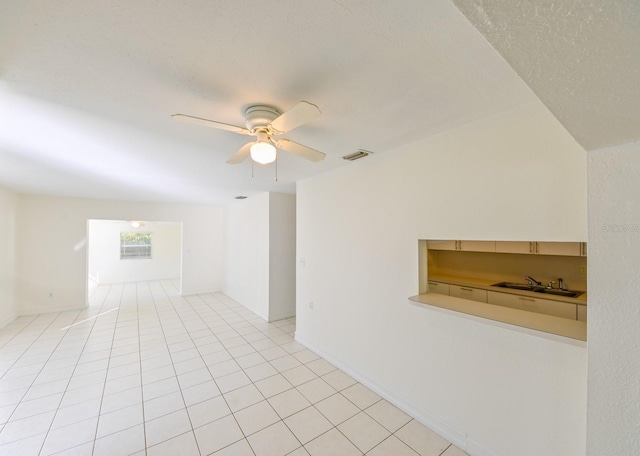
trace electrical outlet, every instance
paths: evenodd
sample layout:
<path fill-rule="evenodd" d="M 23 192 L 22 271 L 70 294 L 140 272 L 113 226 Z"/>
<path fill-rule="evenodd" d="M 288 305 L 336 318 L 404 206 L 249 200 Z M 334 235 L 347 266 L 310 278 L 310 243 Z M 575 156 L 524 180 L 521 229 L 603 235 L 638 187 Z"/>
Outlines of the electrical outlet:
<path fill-rule="evenodd" d="M 312 302 L 310 302 L 309 305 L 310 310 L 313 310 L 314 306 L 314 303 Z"/>
<path fill-rule="evenodd" d="M 585 264 L 581 264 L 583 265 L 579 265 L 579 273 L 582 274 L 587 274 L 587 265 Z"/>

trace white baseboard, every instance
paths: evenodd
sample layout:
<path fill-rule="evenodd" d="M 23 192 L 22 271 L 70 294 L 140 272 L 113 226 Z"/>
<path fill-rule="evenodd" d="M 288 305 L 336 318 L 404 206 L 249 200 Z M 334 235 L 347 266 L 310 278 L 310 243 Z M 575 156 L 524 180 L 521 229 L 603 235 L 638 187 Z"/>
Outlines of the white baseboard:
<path fill-rule="evenodd" d="M 416 420 L 472 456 L 499 456 L 471 438 L 464 432 L 407 398 L 397 391 L 385 385 L 379 383 L 365 374 L 345 364 L 332 354 L 315 345 L 298 332 L 295 332 L 295 340 L 317 354 L 400 409 Z"/>
<path fill-rule="evenodd" d="M 183 290 L 181 294 L 179 295 L 184 297 L 202 294 L 213 294 L 221 292 L 219 291 L 221 290 L 203 289 L 198 289 L 194 290 Z"/>
<path fill-rule="evenodd" d="M 280 320 L 292 317 L 294 317 L 296 314 L 295 310 L 291 311 L 290 311 L 272 315 L 271 313 L 269 316 L 268 322 L 271 322 Z"/>
<path fill-rule="evenodd" d="M 3 328 L 12 322 L 17 316 L 14 311 L 4 317 L 1 321 L 0 319 L 0 329 Z"/>
<path fill-rule="evenodd" d="M 41 314 L 61 312 L 81 310 L 87 309 L 89 306 L 56 306 L 58 307 L 34 308 L 21 308 L 18 313 L 18 316 L 27 316 Z"/>

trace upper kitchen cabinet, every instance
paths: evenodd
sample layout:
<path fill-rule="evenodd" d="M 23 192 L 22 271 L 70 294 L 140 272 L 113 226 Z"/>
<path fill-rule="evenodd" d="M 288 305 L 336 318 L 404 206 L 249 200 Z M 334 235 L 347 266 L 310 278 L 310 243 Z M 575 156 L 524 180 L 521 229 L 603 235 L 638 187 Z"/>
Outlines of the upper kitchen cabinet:
<path fill-rule="evenodd" d="M 465 251 L 476 252 L 496 252 L 496 241 L 479 241 L 457 240 L 428 240 L 428 249 L 433 250 Z"/>
<path fill-rule="evenodd" d="M 536 254 L 551 255 L 578 256 L 581 256 L 582 250 L 580 242 L 536 242 Z"/>
<path fill-rule="evenodd" d="M 542 255 L 577 256 L 586 256 L 586 243 L 580 242 L 552 242 L 506 241 L 496 241 L 496 252 L 501 253 L 537 254 Z"/>
<path fill-rule="evenodd" d="M 535 242 L 521 241 L 496 241 L 496 253 L 510 253 L 531 254 L 535 253 Z"/>
<path fill-rule="evenodd" d="M 430 240 L 426 243 L 429 250 L 447 250 L 449 251 L 458 250 L 458 240 Z"/>

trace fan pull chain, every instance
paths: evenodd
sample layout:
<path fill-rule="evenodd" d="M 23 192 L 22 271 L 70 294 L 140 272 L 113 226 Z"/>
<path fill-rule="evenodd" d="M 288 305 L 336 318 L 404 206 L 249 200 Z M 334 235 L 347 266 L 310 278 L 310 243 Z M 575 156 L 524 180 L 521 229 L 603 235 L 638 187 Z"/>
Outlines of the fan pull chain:
<path fill-rule="evenodd" d="M 275 166 L 275 182 L 279 181 L 278 180 L 278 156 L 276 153 Z"/>
<path fill-rule="evenodd" d="M 252 158 L 251 160 L 251 176 L 253 179 L 254 175 L 254 162 Z"/>

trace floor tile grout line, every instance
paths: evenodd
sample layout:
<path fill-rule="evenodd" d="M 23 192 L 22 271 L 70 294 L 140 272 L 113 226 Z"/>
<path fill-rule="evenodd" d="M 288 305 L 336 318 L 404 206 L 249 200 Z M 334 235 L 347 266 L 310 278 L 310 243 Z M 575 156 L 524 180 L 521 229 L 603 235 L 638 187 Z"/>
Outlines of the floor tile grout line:
<path fill-rule="evenodd" d="M 74 373 L 80 363 L 80 358 L 81 360 L 83 354 L 86 347 L 86 342 L 88 342 L 98 321 L 97 318 L 93 320 L 90 331 L 84 346 L 78 357 L 78 361 L 75 366 L 68 383 L 64 391 L 62 398 L 60 400 L 60 404 L 64 400 L 64 396 L 66 395 Z M 49 436 L 49 432 L 51 432 L 51 425 L 52 427 L 54 422 L 60 408 L 56 409 L 56 415 L 54 416 L 48 431 L 47 432 L 47 436 L 42 444 L 40 452 L 43 450 Z M 96 429 L 93 440 L 93 444 L 95 447 L 95 443 L 98 430 L 98 426 L 100 421 L 100 409 L 98 409 L 98 418 L 96 421 Z M 109 374 L 109 363 L 111 360 L 111 350 L 108 358 L 106 370 L 105 375 L 105 386 L 107 381 L 107 377 Z M 113 337 L 115 337 L 115 326 L 117 326 L 117 316 L 120 312 L 118 309 L 118 313 L 114 319 L 114 331 L 113 329 L 114 336 L 112 336 L 112 342 L 111 344 L 113 348 Z M 104 306 L 104 300 L 97 312 L 101 313 Z M 102 399 L 104 396 L 104 386 L 103 388 L 103 393 L 101 397 L 100 403 L 102 408 Z M 70 448 L 82 445 L 89 442 L 85 442 Z M 109 287 L 109 291 L 110 293 L 111 288 L 111 284 Z M 107 297 L 108 295 L 109 293 L 107 293 Z M 105 298 L 106 301 L 106 295 Z M 87 418 L 90 419 L 92 418 Z"/>
<path fill-rule="evenodd" d="M 254 325 L 247 321 L 246 318 L 234 310 L 234 309 L 218 299 L 217 297 L 213 296 L 212 297 L 222 304 L 228 309 L 236 315 L 234 316 L 241 318 L 248 323 L 258 331 L 265 335 L 265 337 L 270 339 L 268 335 Z M 238 337 L 242 337 L 247 343 L 251 344 L 243 335 L 238 333 Z M 215 311 L 215 309 L 211 308 L 206 301 L 202 300 L 201 296 L 198 296 L 203 302 L 206 305 L 210 308 Z M 225 317 L 221 316 L 222 319 L 227 323 L 225 324 L 230 325 Z M 265 322 L 266 324 L 270 324 L 269 322 Z"/>
<path fill-rule="evenodd" d="M 324 415 L 320 410 L 318 410 L 314 403 L 310 403 L 310 405 L 298 411 L 292 415 L 290 416 L 294 416 L 296 414 L 313 407 L 313 408 L 330 422 L 332 426 L 331 428 L 318 436 L 317 436 L 309 442 L 307 442 L 307 444 L 314 440 L 322 435 L 326 434 L 326 433 L 332 431 L 330 430 L 335 429 L 339 432 L 351 443 L 360 451 L 359 447 L 353 442 L 339 429 L 337 425 L 333 425 Z M 311 370 L 316 376 L 316 378 L 303 382 L 298 385 L 291 385 L 294 387 L 291 389 L 295 389 L 299 391 L 298 387 L 315 380 L 317 378 L 321 378 L 323 377 L 315 372 L 316 371 Z M 291 433 L 298 441 L 300 444 L 303 448 L 306 444 L 302 444 L 302 443 L 291 429 L 287 424 L 285 420 L 285 418 L 281 418 L 280 420 L 287 428 Z M 356 404 L 354 404 L 358 409 L 359 410 L 358 414 L 361 413 L 366 413 L 365 410 L 367 409 L 363 409 Z M 383 399 L 381 398 L 380 398 L 368 407 L 367 408 L 371 407 Z M 354 403 L 348 399 L 348 398 L 343 395 L 342 396 L 347 400 L 352 403 Z M 301 361 L 301 365 L 305 366 L 307 363 L 302 363 Z M 336 390 L 336 394 L 340 394 L 342 393 Z M 244 373 L 245 369 L 241 367 Z M 255 383 L 250 379 L 254 385 L 255 387 Z M 292 369 L 287 369 L 289 370 L 296 369 L 294 368 L 290 368 Z M 308 362 L 312 362 L 316 360 L 315 359 L 311 361 Z M 390 432 L 390 436 L 394 434 Z M 245 439 L 249 436 L 245 435 Z M 320 356 L 319 358 L 315 358 L 318 359 L 322 359 Z M 267 398 L 264 399 L 268 402 Z M 377 424 L 379 424 L 384 428 L 380 423 Z M 281 374 L 283 372 L 278 372 Z M 373 420 L 377 423 L 375 419 Z M 255 433 L 259 432 L 261 431 L 255 431 L 257 432 Z M 285 372 L 288 370 L 284 370 L 286 371 L 282 371 Z M 270 339 L 268 335 L 267 337 Z M 269 362 L 268 360 L 265 361 Z M 277 345 L 280 346 L 280 344 Z M 368 413 L 367 416 L 369 416 Z M 338 368 L 334 369 L 335 370 Z M 278 374 L 273 374 L 276 375 Z M 234 413 L 236 412 L 231 412 Z M 244 435 L 244 430 L 243 433 Z"/>
<path fill-rule="evenodd" d="M 28 394 L 29 390 L 34 384 L 40 374 L 44 369 L 49 361 L 68 333 L 70 329 L 66 329 L 64 334 L 62 335 L 42 366 L 38 373 L 30 383 L 19 401 L 16 405 L 16 407 L 6 421 L 0 428 L 0 434 L 4 431 L 5 427 L 11 422 L 11 418 L 17 409 L 23 402 L 24 397 Z M 57 313 L 56 317 L 52 319 L 50 323 L 44 328 L 42 330 L 40 334 L 29 346 L 18 359 L 20 359 L 28 349 L 32 347 L 38 340 L 46 330 L 47 330 L 55 323 L 57 319 L 61 317 L 62 313 Z M 80 312 L 77 312 L 75 319 L 79 318 Z"/>
<path fill-rule="evenodd" d="M 202 360 L 205 365 L 209 371 L 209 372 L 212 377 L 212 379 L 218 388 L 224 401 L 231 412 L 231 415 L 234 419 L 238 427 L 242 433 L 244 437 L 244 439 L 247 439 L 248 435 L 247 436 L 237 420 L 235 413 L 239 412 L 255 404 L 250 405 L 241 409 L 234 411 L 229 406 L 229 404 L 225 396 L 225 394 L 227 394 L 233 391 L 235 391 L 245 387 L 249 385 L 248 384 L 228 391 L 224 393 L 222 391 L 219 387 L 218 383 L 212 372 L 210 371 L 209 367 L 206 363 L 202 357 L 202 354 L 200 354 Z M 249 378 L 250 384 L 252 384 L 256 389 L 263 399 L 263 401 L 267 401 L 268 404 L 267 398 L 262 394 L 262 393 L 255 385 L 255 383 L 251 378 L 247 376 Z M 197 310 L 193 308 L 193 304 L 189 303 L 190 306 L 201 321 L 206 325 L 206 323 L 202 316 Z M 203 304 L 210 308 L 213 312 L 218 313 L 215 309 L 211 308 L 206 301 L 205 301 L 200 297 L 199 297 Z M 229 348 L 228 348 L 222 344 L 224 348 L 234 361 L 236 357 L 231 353 L 229 352 Z M 250 343 L 240 335 L 237 337 L 242 337 L 245 341 L 246 343 L 250 345 Z M 239 366 L 241 371 L 246 375 L 242 366 Z M 193 339 L 192 339 L 189 332 L 190 339 L 191 338 L 191 342 L 193 343 Z M 233 442 L 228 446 L 232 445 L 238 442 Z M 253 451 L 255 452 L 251 446 L 250 442 L 248 442 Z M 198 349 L 197 345 L 196 347 L 196 351 Z M 265 358 L 265 362 L 269 362 L 266 360 Z M 210 329 L 212 332 L 213 335 L 213 331 Z M 200 353 L 199 350 L 197 351 Z M 207 327 L 209 327 L 208 324 Z M 229 374 L 230 375 L 234 373 Z M 195 347 L 195 342 L 194 345 Z"/>
<path fill-rule="evenodd" d="M 57 312 L 57 314 L 45 328 L 41 330 L 39 335 L 22 351 L 21 355 L 16 358 L 11 366 L 7 370 L 5 373 L 0 376 L 0 380 L 3 380 L 10 370 L 28 351 L 32 346 L 38 342 L 43 333 L 45 333 L 47 329 L 49 329 L 62 314 L 62 312 Z M 36 321 L 38 316 L 34 316 L 36 317 L 27 325 L 20 330 L 14 337 L 23 331 L 27 329 L 29 325 L 30 325 Z M 45 363 L 50 359 L 48 357 Z M 63 336 L 60 340 L 62 340 Z"/>
<path fill-rule="evenodd" d="M 162 324 L 162 318 L 158 311 L 155 298 L 153 295 L 153 290 L 151 290 L 151 299 L 158 318 L 159 325 L 163 335 L 169 356 L 171 360 L 171 366 L 173 370 L 183 403 L 184 409 L 187 414 L 191 428 L 190 432 L 194 435 L 194 439 L 199 453 L 202 454 L 198 440 L 195 436 L 193 424 L 190 417 L 182 389 L 180 385 L 178 376 L 169 347 L 169 344 L 166 337 L 166 333 Z M 148 452 L 149 446 L 146 439 L 146 420 L 143 421 L 145 432 L 145 456 Z M 166 292 L 166 290 L 160 282 L 160 287 L 161 287 L 165 297 L 171 302 L 170 296 Z M 176 435 L 166 440 L 160 442 L 156 442 L 153 446 L 157 445 L 176 437 Z M 144 417 L 144 401 L 143 403 L 143 419 Z M 162 418 L 160 417 L 156 417 L 155 419 Z M 176 313 L 179 319 L 179 314 Z"/>
<path fill-rule="evenodd" d="M 245 439 L 246 439 L 244 432 L 241 427 L 236 418 L 234 412 L 229 405 L 227 398 L 225 396 L 226 393 L 223 393 L 219 386 L 219 385 L 209 368 L 209 367 L 204 360 L 198 348 L 195 344 L 194 345 L 200 356 L 200 358 L 206 367 L 209 372 L 216 387 L 220 393 L 220 395 L 224 401 L 232 416 L 236 424 L 242 433 Z M 187 408 L 187 413 L 198 448 L 202 455 L 202 451 L 200 448 L 200 443 L 195 435 L 195 429 L 192 422 L 191 417 L 188 412 L 188 408 L 186 406 L 186 402 L 183 394 L 183 400 L 185 403 L 185 408 Z M 195 313 L 202 322 L 208 327 L 209 327 L 198 312 L 194 310 Z M 183 325 L 184 327 L 184 322 L 180 316 L 180 312 L 176 312 L 178 315 L 178 317 Z M 170 298 L 169 300 L 175 311 L 175 306 L 172 300 Z M 192 343 L 193 343 L 193 340 L 189 331 L 187 333 Z M 220 343 L 220 341 L 215 335 L 211 329 L 212 336 L 216 338 Z M 227 348 L 222 344 L 224 348 L 230 356 L 234 356 L 228 352 Z M 233 442 L 229 446 L 234 444 L 238 442 Z M 190 306 L 193 310 L 193 306 L 189 303 Z M 180 387 L 181 395 L 182 393 L 182 388 Z M 215 310 L 211 309 L 216 313 L 218 313 Z M 253 451 L 255 456 L 255 451 L 251 450 Z M 204 300 L 201 301 L 204 303 Z M 179 384 L 179 379 L 178 382 Z M 203 425 L 204 426 L 207 424 Z"/>
<path fill-rule="evenodd" d="M 196 316 L 206 325 L 206 323 L 203 318 L 198 311 L 194 308 L 193 304 L 188 301 L 189 300 L 184 300 L 183 304 L 185 305 L 189 305 Z M 194 341 L 192 337 L 190 337 L 191 341 L 196 349 L 199 352 L 198 348 Z M 175 303 L 173 306 L 175 313 L 179 317 L 180 313 L 175 307 Z M 181 318 L 181 321 L 182 325 L 185 329 L 188 329 L 187 326 Z M 222 394 L 226 394 L 240 388 L 239 386 L 239 388 L 235 388 L 232 390 L 227 391 L 224 393 L 220 393 Z M 235 361 L 236 357 L 230 353 L 229 354 L 232 358 Z M 246 321 L 245 317 L 240 316 L 240 319 L 241 317 L 243 321 Z M 211 330 L 210 328 L 209 330 L 214 338 L 215 336 Z M 240 369 L 244 371 L 247 369 L 243 369 L 240 365 Z M 210 309 L 216 313 L 219 313 L 213 309 Z M 230 309 L 231 308 L 227 305 L 224 306 Z M 215 377 L 211 379 L 215 382 Z M 207 303 L 203 301 L 203 302 L 206 306 Z M 265 335 L 265 339 L 269 337 Z M 269 362 L 265 359 L 265 363 Z M 169 300 L 173 303 L 170 298 L 169 296 Z M 224 345 L 223 346 L 223 348 L 227 348 Z M 231 373 L 227 375 L 231 375 L 234 373 Z M 253 385 L 254 384 L 256 383 L 252 381 Z M 256 327 L 256 331 L 260 331 L 257 329 Z M 187 331 L 187 333 L 190 334 L 188 330 Z M 228 352 L 228 348 L 226 351 Z M 201 356 L 202 358 L 202 354 L 200 354 Z M 205 365 L 206 367 L 206 362 Z M 184 372 L 187 373 L 189 372 Z"/>
<path fill-rule="evenodd" d="M 140 370 L 140 383 L 142 414 L 142 420 L 144 448 L 144 452 L 145 456 L 147 455 L 147 443 L 146 420 L 144 403 L 145 403 L 144 397 L 143 374 L 142 363 L 143 365 L 142 350 L 142 344 L 140 338 L 140 308 L 138 288 L 138 284 L 136 282 L 136 311 L 138 334 L 138 351 Z M 149 288 L 148 281 L 144 283 L 148 286 L 146 287 Z"/>
<path fill-rule="evenodd" d="M 334 429 L 344 436 L 349 442 L 353 444 L 355 448 L 357 448 L 360 453 L 365 454 L 365 452 L 361 451 L 359 447 L 340 429 L 339 428 L 340 425 L 356 416 L 361 413 L 366 413 L 364 409 L 355 404 L 346 397 L 343 395 L 341 396 L 358 408 L 358 413 L 338 424 L 333 424 L 325 414 L 323 414 L 321 410 L 319 410 L 316 406 L 317 403 L 321 402 L 320 400 L 316 403 L 311 403 L 310 401 L 310 405 L 305 407 L 302 409 L 290 415 L 285 418 L 281 418 L 281 420 L 288 429 L 295 435 L 291 429 L 290 429 L 285 420 L 290 418 L 295 415 L 311 408 L 315 409 L 322 416 L 330 423 L 332 427 L 326 431 L 320 434 L 304 444 L 300 444 L 304 447 L 308 444 L 320 437 L 326 434 L 332 430 Z M 372 406 L 381 401 L 383 399 L 381 398 L 369 406 L 367 409 Z M 384 439 L 385 440 L 388 438 L 392 435 L 394 435 L 395 434 L 389 431 L 390 433 L 391 434 Z M 379 423 L 374 419 L 375 422 L 379 424 L 384 428 L 381 423 Z M 294 388 L 292 388 L 297 390 L 298 386 L 294 386 Z M 341 392 L 335 392 L 337 393 L 333 395 L 341 394 Z M 309 383 L 307 382 L 306 382 L 302 384 Z M 304 395 L 302 396 L 306 399 Z M 388 431 L 389 430 L 385 428 L 385 430 L 387 430 Z M 367 416 L 369 416 L 368 413 Z"/>
<path fill-rule="evenodd" d="M 60 405 L 64 399 L 64 397 L 73 378 L 73 376 L 89 340 L 92 332 L 96 324 L 97 324 L 98 318 L 95 318 L 91 324 L 91 329 L 89 330 L 82 349 L 79 354 L 76 363 L 72 372 L 69 378 L 59 402 L 54 414 L 53 418 L 50 423 L 46 433 L 45 439 L 43 441 L 38 454 L 41 454 L 46 444 L 49 434 L 52 430 L 52 427 L 56 417 L 60 409 Z M 71 326 L 65 330 L 65 336 L 59 341 L 62 342 L 71 329 Z M 81 312 L 78 312 L 76 319 L 81 315 Z M 55 352 L 55 348 L 52 354 Z M 60 345 L 58 344 L 56 348 Z M 96 425 L 97 428 L 97 422 Z"/>
<path fill-rule="evenodd" d="M 52 428 L 53 424 L 58 413 L 61 410 L 60 405 L 64 399 L 64 396 L 67 394 L 68 388 L 73 378 L 75 371 L 80 363 L 79 362 L 98 321 L 98 318 L 94 318 L 83 347 L 79 355 L 73 371 L 70 376 L 57 409 L 47 431 L 47 434 L 42 444 L 38 454 L 40 455 L 43 451 Z M 100 414 L 98 410 L 98 418 L 96 422 L 96 430 L 94 434 L 93 444 L 95 447 L 95 443 Z M 117 324 L 117 315 L 120 313 L 118 309 L 116 317 L 109 317 L 114 319 L 114 338 L 115 336 L 115 327 Z M 110 361 L 110 356 L 108 361 L 105 376 L 105 386 L 108 373 L 108 365 Z M 97 312 L 101 313 L 104 306 L 104 301 Z M 71 448 L 82 445 L 89 442 L 84 442 L 69 448 Z M 103 388 L 103 394 L 101 398 L 101 405 L 104 394 L 104 386 Z M 112 289 L 110 284 L 109 291 Z M 70 425 L 76 424 L 75 422 Z"/>
<path fill-rule="evenodd" d="M 178 379 L 182 376 L 205 368 L 211 378 L 191 385 L 191 381 L 200 379 L 199 374 L 188 380 L 188 388 L 211 381 L 216 385 L 234 420 L 244 438 L 216 450 L 220 451 L 243 440 L 254 451 L 248 438 L 280 422 L 300 445 L 293 452 L 305 447 L 310 443 L 335 429 L 362 454 L 356 444 L 337 427 L 353 417 L 363 413 L 387 431 L 389 435 L 368 450 L 367 455 L 393 435 L 414 451 L 412 447 L 396 434 L 416 419 L 412 418 L 393 432 L 370 414 L 371 409 L 384 399 L 380 398 L 362 408 L 343 394 L 348 389 L 360 383 L 356 381 L 347 387 L 340 386 L 345 384 L 339 379 L 335 386 L 323 377 L 340 370 L 335 368 L 326 372 L 326 366 L 321 365 L 310 367 L 311 363 L 324 359 L 295 341 L 295 320 L 287 319 L 290 323 L 264 323 L 242 309 L 239 305 L 228 298 L 222 299 L 214 293 L 202 294 L 187 297 L 171 294 L 167 291 L 167 287 L 176 288 L 171 281 L 148 281 L 143 283 L 136 283 L 133 292 L 128 284 L 118 288 L 120 300 L 116 305 L 107 292 L 102 297 L 103 303 L 100 308 L 122 307 L 108 329 L 94 321 L 88 333 L 76 334 L 72 336 L 84 341 L 83 347 L 78 354 L 72 352 L 71 357 L 76 358 L 71 376 L 63 393 L 63 398 L 69 391 L 70 382 L 80 365 L 95 331 L 112 331 L 107 364 L 107 373 L 119 356 L 127 356 L 131 353 L 126 347 L 135 343 L 139 344 L 135 352 L 139 358 L 139 374 L 142 381 L 143 338 L 153 342 L 154 332 L 159 331 L 164 341 L 165 356 L 171 364 L 171 370 L 186 409 L 184 390 Z M 290 390 L 295 390 L 302 394 L 301 387 L 319 379 L 326 383 L 335 391 L 329 396 L 316 400 L 324 394 L 309 396 L 316 398 L 309 401 L 309 405 L 284 418 L 275 412 L 278 418 L 276 422 L 248 434 L 240 426 L 236 416 L 240 412 L 259 403 L 265 402 L 272 408 L 269 399 Z M 331 427 L 303 445 L 297 436 L 286 423 L 286 419 L 312 407 L 329 422 Z M 311 371 L 313 377 L 301 383 L 291 384 L 289 388 L 267 398 L 257 386 L 259 382 L 279 375 L 289 383 L 284 373 L 303 366 Z M 354 415 L 334 425 L 318 407 L 320 402 L 339 394 L 359 411 Z M 224 395 L 253 384 L 262 399 L 255 403 L 234 411 L 229 406 Z M 212 367 L 219 363 L 209 365 L 205 360 L 206 355 L 224 352 L 234 362 L 238 370 L 217 378 L 213 376 Z M 236 373 L 244 374 L 248 383 L 223 393 L 218 386 L 218 379 Z M 281 371 L 272 363 L 284 357 L 291 357 L 297 361 L 298 365 Z M 64 343 L 70 344 L 71 334 L 65 333 L 57 342 L 56 347 L 42 363 L 46 365 L 56 353 L 57 347 Z M 60 313 L 47 326 L 39 329 L 40 333 L 29 345 L 42 341 L 48 328 L 60 321 Z M 144 447 L 145 455 L 148 450 L 146 443 L 146 420 L 143 395 L 142 400 Z M 143 324 L 143 317 L 151 310 L 156 317 L 151 325 Z M 196 358 L 202 362 L 202 367 L 194 367 L 187 364 L 179 367 L 180 363 L 189 361 Z M 157 444 L 179 437 L 189 432 L 194 433 L 193 421 L 187 411 L 191 429 Z M 103 408 L 107 381 L 105 377 L 100 400 L 100 412 Z M 249 375 L 251 369 L 259 366 L 271 366 L 276 372 L 255 370 Z M 243 342 L 239 345 L 226 346 L 224 341 L 237 338 Z M 169 348 L 188 341 L 191 346 L 173 351 Z M 262 353 L 278 347 L 282 352 L 271 352 L 276 358 L 267 357 Z M 59 407 L 45 435 L 42 451 L 49 435 Z M 233 332 L 232 337 L 218 338 L 218 332 Z M 212 352 L 206 354 L 204 348 L 212 344 L 217 345 Z M 438 455 L 443 456 L 453 445 L 449 443 Z M 190 353 L 179 354 L 187 350 L 194 350 L 197 355 L 192 358 Z M 132 330 L 136 330 L 135 342 L 126 341 L 131 338 Z M 98 420 L 92 446 L 96 448 Z M 68 449 L 83 446 L 90 442 L 72 445 Z M 25 348 L 17 359 L 18 362 L 27 353 Z M 124 345 L 116 344 L 119 336 L 125 341 Z M 256 354 L 255 360 L 248 358 L 243 362 L 239 360 Z M 148 295 L 142 295 L 145 284 L 149 291 Z M 126 362 L 117 367 L 126 366 L 134 361 L 122 360 Z M 81 364 L 94 362 L 91 356 Z M 141 395 L 144 388 L 140 380 Z M 199 452 L 200 443 L 195 439 Z M 74 318 L 78 320 L 80 314 L 76 314 Z M 190 404 L 195 405 L 208 399 Z M 15 407 L 23 403 L 21 399 Z M 29 324 L 38 321 L 34 318 Z M 236 351 L 235 347 L 244 347 Z M 310 354 L 302 353 L 306 349 Z M 266 372 L 271 373 L 263 378 Z M 288 364 L 280 364 L 281 368 Z M 119 354 L 114 356 L 117 349 Z"/>
<path fill-rule="evenodd" d="M 257 404 L 253 404 L 238 410 L 234 411 L 229 407 L 229 410 L 231 410 L 231 414 L 233 417 L 244 438 L 255 456 L 256 451 L 251 443 L 248 438 L 248 437 L 257 433 L 273 425 L 277 424 L 277 422 L 270 425 L 251 434 L 247 435 L 240 425 L 235 414 L 252 406 Z M 251 383 L 250 384 L 254 386 L 263 399 L 263 401 L 267 403 L 280 419 L 279 421 L 283 423 L 283 424 L 300 444 L 300 446 L 303 446 L 298 438 L 291 430 L 277 412 L 273 410 L 273 406 L 268 402 L 268 400 L 256 385 L 254 381 L 245 373 L 245 369 L 240 366 L 241 371 L 246 375 L 249 379 Z M 224 395 L 230 392 L 236 390 L 231 390 L 226 393 L 222 394 L 223 399 L 227 402 L 228 407 L 228 403 Z M 247 344 L 251 345 L 242 335 L 240 335 L 245 341 Z M 234 361 L 236 357 L 229 353 L 233 357 Z M 235 444 L 236 442 L 229 444 L 228 446 Z M 204 304 L 208 304 L 203 300 L 201 299 Z M 237 390 L 245 386 L 235 389 Z M 265 362 L 270 362 L 265 359 Z M 242 318 L 246 321 L 243 316 Z M 229 350 L 226 347 L 224 348 Z M 200 315 L 199 316 L 201 319 Z M 212 376 L 213 378 L 213 373 Z M 214 380 L 215 382 L 215 377 Z M 249 385 L 244 385 L 247 386 Z"/>
<path fill-rule="evenodd" d="M 442 452 L 439 456 L 443 456 L 453 445 L 451 442 Z"/>
<path fill-rule="evenodd" d="M 32 317 L 30 321 L 29 321 L 14 334 L 1 346 L 0 345 L 0 350 L 5 347 L 21 333 L 28 328 L 31 324 L 35 322 L 39 316 L 40 315 L 32 315 L 29 317 Z M 16 317 L 19 318 L 25 318 L 28 316 L 23 316 L 25 317 Z M 8 326 L 12 324 L 14 322 L 10 322 Z"/>
<path fill-rule="evenodd" d="M 245 432 L 237 421 L 237 418 L 235 417 L 235 413 L 239 412 L 248 408 L 256 404 L 253 404 L 236 411 L 232 411 L 232 415 L 233 415 L 235 420 L 248 443 L 254 453 L 255 453 L 255 451 L 252 446 L 250 441 L 248 439 L 249 436 L 254 435 L 269 427 L 274 425 L 278 423 L 277 422 L 272 424 L 253 433 L 248 435 Z M 279 422 L 281 422 L 285 426 L 298 442 L 301 445 L 292 451 L 295 451 L 301 447 L 304 447 L 304 445 L 297 436 L 286 423 L 284 418 L 280 417 L 280 416 L 274 409 L 274 411 L 279 418 Z M 240 367 L 242 371 L 249 379 L 251 383 L 258 391 L 263 398 L 263 401 L 267 402 L 267 403 L 271 408 L 273 411 L 273 406 L 270 404 L 268 400 L 260 390 L 255 384 L 255 382 L 247 375 L 245 371 L 246 369 L 241 366 Z M 285 390 L 289 391 L 293 389 L 297 389 L 298 384 L 297 386 L 292 384 L 292 388 Z M 311 402 L 309 406 L 304 408 L 303 410 L 306 410 L 308 408 L 314 407 L 314 403 L 313 405 Z M 314 372 L 313 372 L 317 379 L 318 378 L 322 378 Z M 265 362 L 270 364 L 269 360 L 265 360 Z M 278 374 L 274 374 L 273 376 L 280 374 L 282 373 L 278 371 Z M 246 340 L 245 338 L 245 342 L 247 342 L 250 346 L 251 344 Z M 269 338 L 266 334 L 264 335 L 268 338 Z M 300 364 L 304 365 L 304 362 Z M 299 411 L 295 413 L 299 413 L 301 411 Z M 246 321 L 243 316 L 242 318 Z M 304 382 L 302 384 L 306 383 L 308 382 Z M 241 386 L 240 388 L 236 388 L 238 389 L 242 388 Z M 267 377 L 265 378 L 269 378 L 271 377 Z M 259 354 L 259 351 L 255 351 L 258 352 Z M 278 346 L 280 346 L 279 343 Z M 308 380 L 311 381 L 313 380 Z M 247 386 L 249 385 L 244 385 Z"/>

